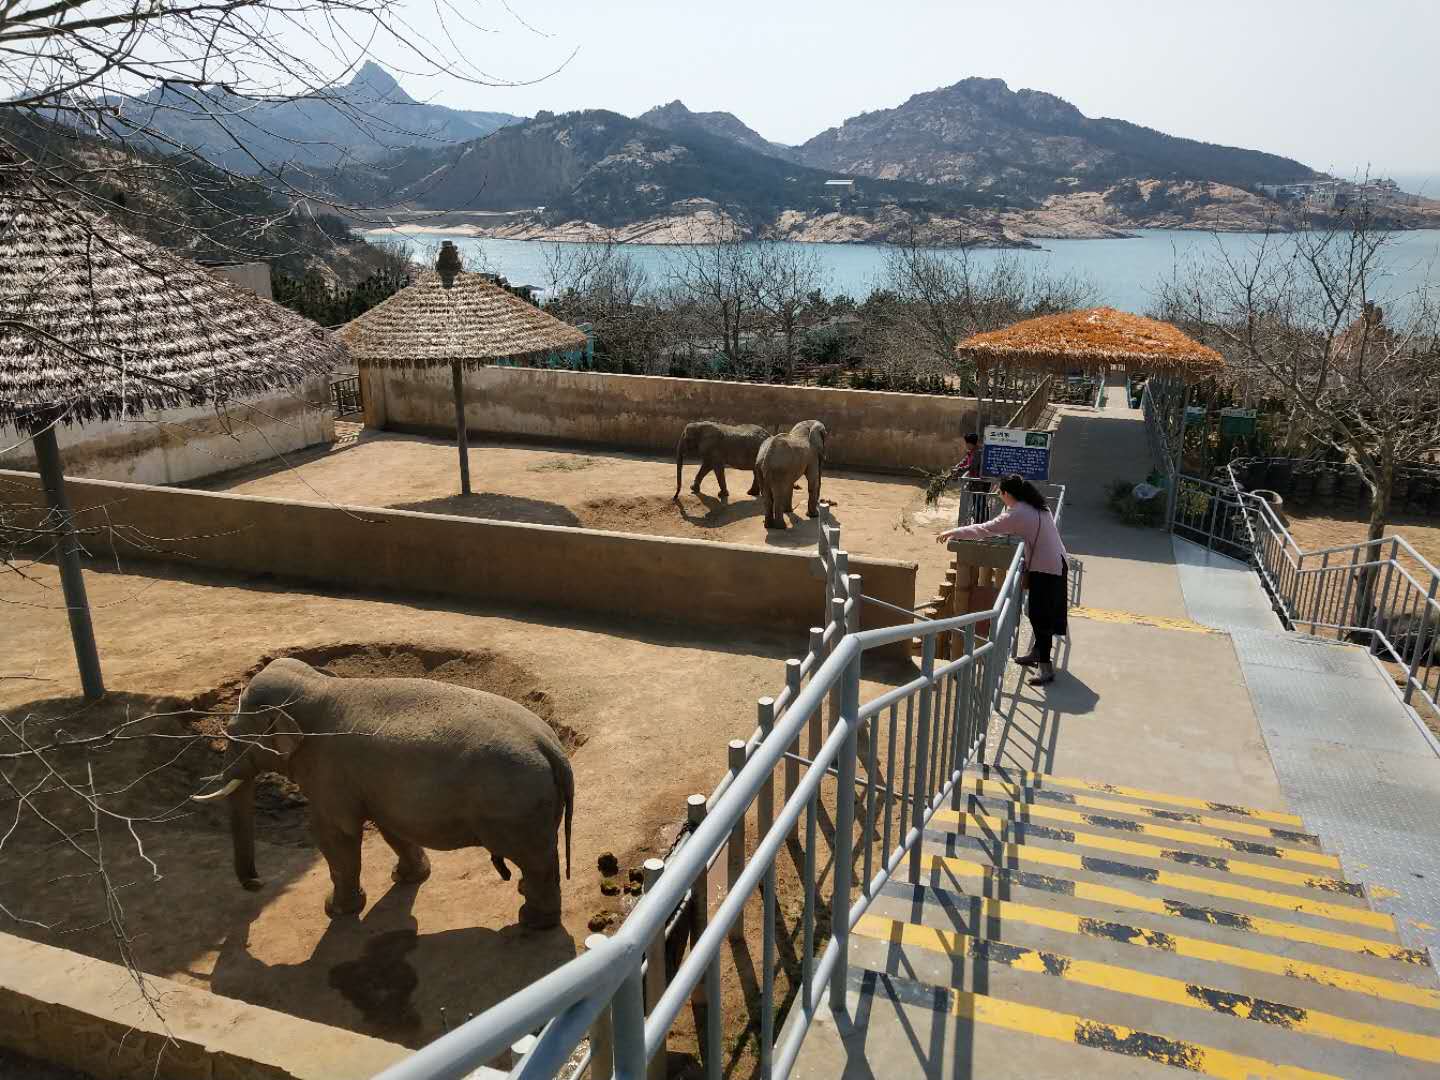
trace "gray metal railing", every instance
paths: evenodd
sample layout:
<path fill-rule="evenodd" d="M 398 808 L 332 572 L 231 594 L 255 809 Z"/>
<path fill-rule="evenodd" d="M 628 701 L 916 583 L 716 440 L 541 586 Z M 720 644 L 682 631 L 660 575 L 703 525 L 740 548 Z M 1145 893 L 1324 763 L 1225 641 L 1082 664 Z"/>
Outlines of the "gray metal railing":
<path fill-rule="evenodd" d="M 980 753 L 1021 613 L 1023 545 L 1017 545 L 993 608 L 984 612 L 860 631 L 863 581 L 849 572 L 838 529 L 822 516 L 818 554 L 826 577 L 826 625 L 812 629 L 807 656 L 786 662 L 785 686 L 774 698 L 760 698 L 755 736 L 731 744 L 731 767 L 709 799 L 691 798 L 691 829 L 612 938 L 590 938 L 588 951 L 385 1071 L 382 1080 L 435 1080 L 465 1076 L 505 1052 L 517 1039 L 540 1029 L 539 1038 L 509 1074 L 517 1078 L 553 1077 L 590 1033 L 589 1075 L 633 1080 L 663 1075 L 667 1037 L 676 1019 L 697 990 L 708 1004 L 700 1040 L 706 1080 L 719 1080 L 723 1071 L 721 969 L 725 943 L 742 933 L 746 909 L 757 894 L 762 913 L 759 1001 L 755 1006 L 760 1076 L 787 1077 L 812 1021 L 822 1010 L 844 1004 L 850 932 L 884 884 L 898 873 L 918 882 L 925 866 L 919 842 L 931 815 L 947 804 L 959 810 L 963 769 Z M 868 655 L 919 638 L 921 658 L 917 674 L 867 701 L 861 701 L 861 679 Z M 795 872 L 805 897 L 797 922 L 783 927 L 776 900 L 777 864 L 800 840 Z M 798 971 L 776 1033 L 776 943 L 783 932 L 798 940 Z M 662 941 L 673 915 L 687 900 L 695 904 L 688 952 L 673 973 L 665 969 Z M 828 886 L 820 881 L 823 798 L 831 776 L 834 809 Z M 713 913 L 704 899 L 725 853 L 728 889 Z M 956 634 L 964 643 L 957 659 L 936 661 L 941 634 Z M 775 806 L 776 768 L 782 770 L 785 798 Z M 828 906 L 830 937 L 822 944 L 822 915 Z M 753 850 L 745 837 L 753 824 Z"/>
<path fill-rule="evenodd" d="M 981 480 L 991 486 L 987 492 L 972 492 L 967 490 L 970 479 L 961 480 L 960 503 L 957 514 L 957 525 L 963 526 L 989 520 L 1003 511 L 1004 504 L 995 486 L 1000 478 L 982 476 Z M 1063 513 L 1066 486 L 1048 481 L 1038 481 L 1034 484 L 1046 498 L 1058 527 Z"/>

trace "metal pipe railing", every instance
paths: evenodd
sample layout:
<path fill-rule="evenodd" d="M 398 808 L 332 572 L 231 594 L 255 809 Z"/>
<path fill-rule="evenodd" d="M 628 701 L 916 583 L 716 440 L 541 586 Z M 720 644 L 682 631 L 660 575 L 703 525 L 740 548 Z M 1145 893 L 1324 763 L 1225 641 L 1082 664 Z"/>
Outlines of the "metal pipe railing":
<path fill-rule="evenodd" d="M 828 518 L 823 518 L 818 551 L 826 576 L 826 623 L 812 630 L 807 656 L 786 663 L 786 686 L 773 698 L 761 699 L 759 723 L 751 739 L 733 744 L 734 760 L 709 798 L 693 797 L 690 830 L 615 935 L 380 1074 L 384 1080 L 461 1078 L 506 1050 L 520 1036 L 544 1028 L 511 1076 L 551 1076 L 593 1026 L 601 1023 L 611 1058 L 595 1074 L 637 1080 L 661 1057 L 670 1028 L 693 993 L 705 992 L 709 1005 L 702 1043 L 707 1078 L 721 1075 L 719 963 L 757 889 L 764 908 L 762 948 L 769 968 L 778 931 L 775 892 L 776 861 L 804 822 L 800 980 L 786 1026 L 779 1034 L 762 1018 L 761 1076 L 787 1076 L 812 1019 L 822 1009 L 844 1003 L 849 932 L 883 884 L 904 864 L 916 882 L 921 869 L 913 856 L 932 814 L 954 796 L 965 768 L 982 745 L 1019 619 L 1023 544 L 1017 544 L 995 603 L 989 611 L 863 631 L 858 628 L 863 581 L 848 572 L 848 559 Z M 702 910 L 688 953 L 672 975 L 652 967 L 642 981 L 642 964 L 672 923 L 671 915 L 687 901 L 707 909 L 704 885 L 723 850 L 734 851 L 727 893 L 715 911 Z M 860 678 L 867 653 L 918 637 L 926 658 L 916 678 L 862 703 Z M 815 917 L 820 901 L 817 817 L 828 777 L 834 776 L 835 805 L 830 884 L 831 938 L 817 958 Z M 787 782 L 782 806 L 773 806 L 775 769 L 796 767 L 801 733 L 810 731 L 809 769 L 803 779 Z M 938 667 L 934 661 L 939 635 L 959 631 L 965 654 Z M 774 1017 L 774 977 L 761 983 L 760 1017 Z M 742 827 L 749 814 L 756 819 L 755 849 L 746 856 Z M 817 724 L 828 701 L 832 720 L 822 740 Z M 857 857 L 864 863 L 858 888 L 850 882 Z M 879 831 L 884 837 L 877 874 L 873 848 Z M 978 640 L 976 626 L 989 621 L 989 640 Z"/>

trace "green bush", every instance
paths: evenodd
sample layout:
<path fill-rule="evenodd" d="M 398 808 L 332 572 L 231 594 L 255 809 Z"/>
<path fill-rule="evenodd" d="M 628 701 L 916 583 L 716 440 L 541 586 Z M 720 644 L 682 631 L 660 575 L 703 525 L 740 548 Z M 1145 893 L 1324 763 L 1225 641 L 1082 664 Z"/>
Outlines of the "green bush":
<path fill-rule="evenodd" d="M 1107 506 L 1126 524 L 1138 527 L 1157 527 L 1163 524 L 1166 506 L 1166 500 L 1163 494 L 1148 500 L 1138 500 L 1134 497 L 1133 490 L 1136 484 L 1130 481 L 1119 480 L 1111 482 L 1107 490 Z"/>

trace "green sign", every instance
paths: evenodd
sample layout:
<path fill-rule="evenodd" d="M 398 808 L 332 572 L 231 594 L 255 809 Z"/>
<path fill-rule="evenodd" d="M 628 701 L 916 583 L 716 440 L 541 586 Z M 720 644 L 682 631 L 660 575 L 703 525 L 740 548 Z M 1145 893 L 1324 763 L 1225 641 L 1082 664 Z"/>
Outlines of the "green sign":
<path fill-rule="evenodd" d="M 1220 410 L 1220 433 L 1224 436 L 1247 436 L 1255 433 L 1257 426 L 1257 414 L 1255 409 L 1227 408 Z"/>
<path fill-rule="evenodd" d="M 1185 424 L 1188 426 L 1192 424 L 1204 423 L 1206 418 L 1206 408 L 1203 406 L 1188 406 L 1185 411 Z"/>

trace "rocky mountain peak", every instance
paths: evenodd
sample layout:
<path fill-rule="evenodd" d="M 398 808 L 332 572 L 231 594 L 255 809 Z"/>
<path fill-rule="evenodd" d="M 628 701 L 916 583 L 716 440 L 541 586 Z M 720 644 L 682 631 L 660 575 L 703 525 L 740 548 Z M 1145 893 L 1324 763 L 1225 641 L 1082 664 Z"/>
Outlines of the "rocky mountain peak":
<path fill-rule="evenodd" d="M 373 61 L 366 61 L 349 83 L 348 90 L 362 92 L 368 97 L 393 103 L 412 103 L 414 99 L 409 96 L 390 73 Z"/>

